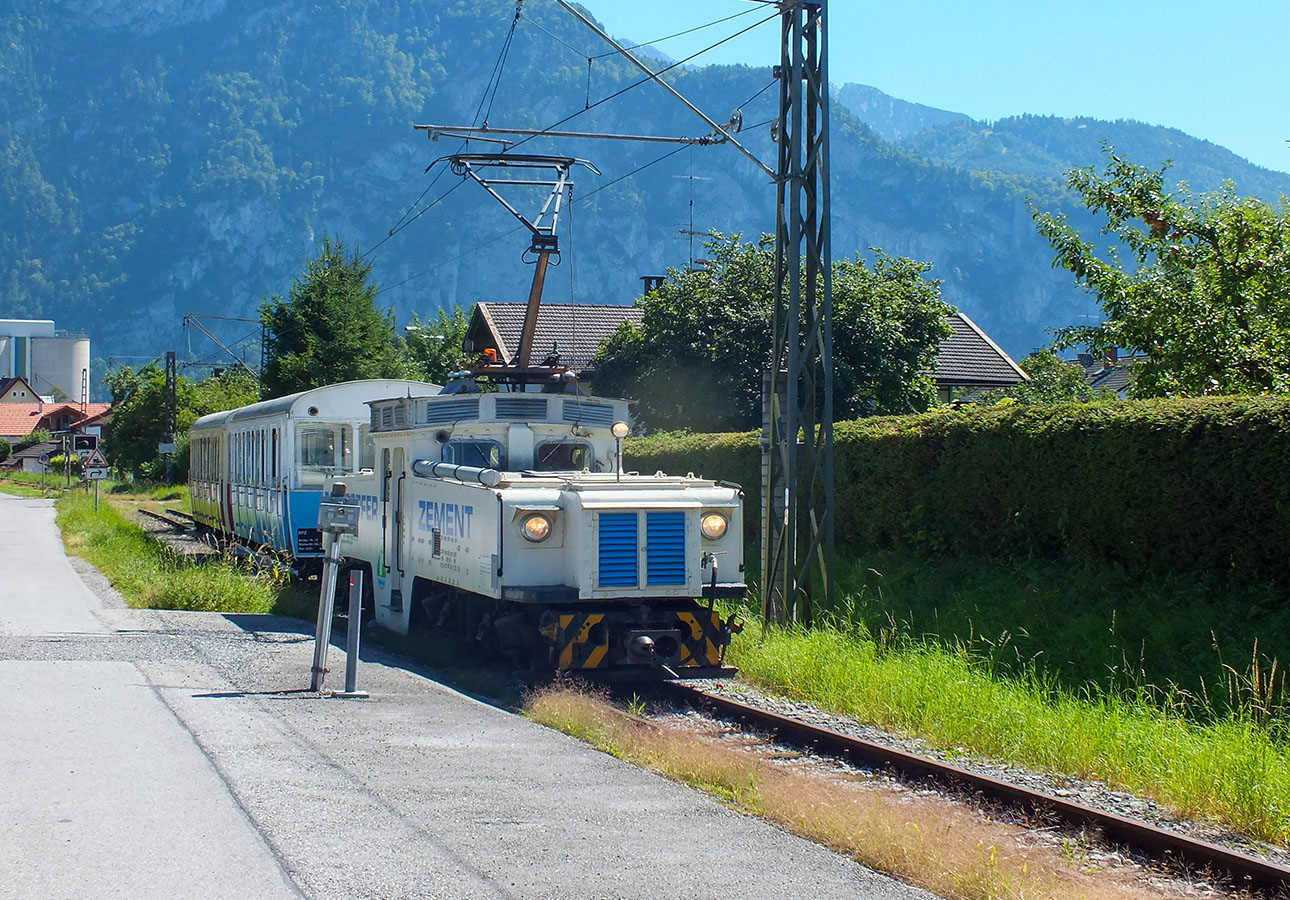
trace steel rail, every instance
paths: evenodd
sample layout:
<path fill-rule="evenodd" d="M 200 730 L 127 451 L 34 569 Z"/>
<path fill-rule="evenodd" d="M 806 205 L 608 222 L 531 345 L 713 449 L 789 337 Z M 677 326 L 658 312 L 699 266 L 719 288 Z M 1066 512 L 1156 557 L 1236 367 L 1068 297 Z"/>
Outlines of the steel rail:
<path fill-rule="evenodd" d="M 190 530 L 195 522 L 191 518 L 186 516 L 189 521 L 184 521 L 178 518 L 172 518 L 172 516 L 182 516 L 182 513 L 160 513 L 140 507 L 138 512 L 176 528 L 186 531 Z"/>
<path fill-rule="evenodd" d="M 1195 866 L 1227 872 L 1239 886 L 1275 891 L 1290 891 L 1290 869 L 1210 842 L 1184 836 L 1141 821 L 1110 813 L 945 763 L 915 755 L 767 711 L 680 683 L 668 682 L 661 686 L 670 694 L 723 717 L 776 735 L 788 742 L 869 767 L 892 769 L 904 776 L 967 788 L 985 797 L 1016 806 L 1052 814 L 1069 823 L 1097 828 L 1110 838 L 1161 861 L 1176 862 L 1182 860 Z"/>

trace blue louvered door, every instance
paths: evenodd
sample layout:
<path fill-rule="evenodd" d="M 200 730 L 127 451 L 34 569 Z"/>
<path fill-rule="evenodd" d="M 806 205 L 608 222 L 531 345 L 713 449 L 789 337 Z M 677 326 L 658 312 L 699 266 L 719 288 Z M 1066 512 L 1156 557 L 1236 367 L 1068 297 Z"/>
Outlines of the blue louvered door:
<path fill-rule="evenodd" d="M 685 584 L 685 513 L 680 511 L 646 512 L 646 582 L 648 586 L 675 586 Z"/>
<path fill-rule="evenodd" d="M 631 512 L 603 512 L 599 514 L 598 561 L 598 587 L 672 587 L 686 585 L 686 512 L 669 510 L 643 513 Z M 644 521 L 644 544 L 640 542 L 642 517 Z M 643 586 L 641 580 L 642 564 L 645 578 Z"/>
<path fill-rule="evenodd" d="M 599 516 L 599 546 L 598 550 L 599 566 L 598 585 L 604 587 L 637 587 L 639 583 L 639 571 L 638 516 L 636 512 L 602 512 Z"/>

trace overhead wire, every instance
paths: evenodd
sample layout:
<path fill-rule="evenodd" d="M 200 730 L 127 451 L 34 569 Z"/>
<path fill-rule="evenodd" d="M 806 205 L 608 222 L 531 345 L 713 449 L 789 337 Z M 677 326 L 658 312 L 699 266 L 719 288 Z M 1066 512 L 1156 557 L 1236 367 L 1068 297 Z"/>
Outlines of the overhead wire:
<path fill-rule="evenodd" d="M 581 115 L 649 82 L 750 31 L 779 17 L 778 9 L 769 16 L 723 38 L 698 51 L 620 89 L 551 124 L 538 133 L 523 138 L 506 148 L 511 150 L 547 133 Z M 522 0 L 517 0 L 516 12 L 472 124 L 477 124 L 486 99 L 495 98 L 504 66 L 521 14 Z M 393 284 L 380 288 L 378 293 L 394 289 L 426 275 L 521 230 L 523 226 L 516 226 L 451 258 Z M 570 207 L 673 156 L 691 146 L 687 144 L 673 149 L 623 175 L 580 196 L 577 201 L 570 199 Z M 403 230 L 443 200 L 465 181 L 460 181 L 410 218 L 405 214 L 387 236 L 366 252 L 371 253 L 396 234 Z M 707 28 L 747 14 L 753 7 L 748 10 L 650 42 L 657 43 Z M 581 51 L 540 25 L 530 17 L 527 21 L 546 34 L 580 55 Z M 773 79 L 744 102 L 741 107 L 755 99 L 775 84 L 777 80 Z M 417 205 L 446 169 L 442 169 L 409 210 Z M 775 6 L 771 0 L 755 0 L 760 6 Z M 584 56 L 589 62 L 612 54 L 607 53 L 596 57 Z M 491 113 L 492 99 L 488 100 L 488 112 Z M 463 147 L 469 142 L 468 138 L 461 143 Z M 588 77 L 588 99 L 590 82 L 590 71 Z M 772 120 L 751 127 L 759 127 Z"/>
<path fill-rule="evenodd" d="M 492 108 L 518 24 L 521 18 L 523 0 L 517 0 L 516 9 L 506 36 L 482 93 L 471 124 L 478 125 L 482 111 L 485 124 Z M 358 257 L 362 259 L 373 253 L 389 240 L 445 198 L 456 186 L 451 188 L 414 216 L 409 217 L 446 171 L 446 166 L 438 172 L 426 187 L 387 231 L 387 235 Z M 469 138 L 465 138 L 454 152 L 460 152 L 469 144 Z"/>
<path fill-rule="evenodd" d="M 440 262 L 399 282 L 379 288 L 377 294 L 399 287 L 430 274 L 438 269 L 450 264 L 487 247 L 508 236 L 523 230 L 525 226 L 517 225 L 464 251 L 449 259 Z M 683 145 L 667 152 L 621 176 L 582 195 L 569 203 L 571 207 L 576 203 L 584 202 L 592 196 L 617 184 L 685 150 L 690 149 L 690 145 Z"/>
<path fill-rule="evenodd" d="M 780 13 L 776 13 L 724 38 L 681 60 L 675 62 L 656 72 L 653 72 L 615 92 L 570 114 L 546 127 L 539 133 L 525 137 L 511 145 L 508 149 L 512 150 L 565 124 L 575 118 L 648 82 L 657 80 L 664 74 L 687 63 L 700 56 L 778 17 Z"/>
<path fill-rule="evenodd" d="M 749 14 L 757 10 L 755 6 L 751 6 L 742 11 L 708 23 L 690 28 L 664 37 L 638 43 L 625 49 L 632 50 L 657 44 L 679 37 L 700 31 Z M 613 50 L 589 57 L 589 59 L 597 60 L 617 54 L 618 50 Z"/>

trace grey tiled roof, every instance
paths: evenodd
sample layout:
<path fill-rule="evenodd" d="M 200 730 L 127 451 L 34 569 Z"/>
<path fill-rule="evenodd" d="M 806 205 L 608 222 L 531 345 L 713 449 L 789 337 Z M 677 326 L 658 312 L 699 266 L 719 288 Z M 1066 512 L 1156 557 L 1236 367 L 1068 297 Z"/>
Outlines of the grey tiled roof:
<path fill-rule="evenodd" d="M 1015 362 L 964 313 L 958 311 L 947 319 L 954 333 L 941 342 L 932 371 L 933 382 L 941 386 L 1009 387 L 1029 379 Z"/>
<path fill-rule="evenodd" d="M 543 303 L 540 308 L 531 361 L 538 362 L 551 351 L 553 344 L 559 349 L 562 363 L 576 370 L 586 368 L 599 345 L 625 321 L 640 324 L 642 311 L 635 306 Z M 1006 387 L 1025 381 L 1027 377 L 1012 359 L 963 313 L 956 313 L 948 318 L 954 333 L 941 343 L 932 375 L 936 384 L 945 386 Z M 526 308 L 526 303 L 476 303 L 467 337 L 477 353 L 490 346 L 497 346 L 501 361 L 508 362 L 518 346 Z"/>
<path fill-rule="evenodd" d="M 586 368 L 598 347 L 625 321 L 640 324 L 642 312 L 635 306 L 544 303 L 539 307 L 538 321 L 532 352 L 532 362 L 540 362 L 556 346 L 561 356 L 561 364 L 576 370 Z M 472 340 L 476 351 L 495 345 L 503 362 L 508 362 L 517 350 L 523 326 L 526 303 L 477 303 L 467 337 Z"/>

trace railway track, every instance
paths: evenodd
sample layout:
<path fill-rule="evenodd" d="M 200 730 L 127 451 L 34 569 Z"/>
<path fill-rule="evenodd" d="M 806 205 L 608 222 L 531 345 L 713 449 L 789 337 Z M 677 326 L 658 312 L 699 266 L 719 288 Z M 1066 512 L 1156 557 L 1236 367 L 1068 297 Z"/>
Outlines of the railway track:
<path fill-rule="evenodd" d="M 991 800 L 1026 810 L 1048 814 L 1070 824 L 1098 829 L 1109 839 L 1159 860 L 1175 864 L 1180 862 L 1228 874 L 1237 886 L 1261 889 L 1276 897 L 1290 892 L 1290 868 L 1145 823 L 977 773 L 937 760 L 921 757 L 764 710 L 684 684 L 668 681 L 663 688 L 670 696 L 721 717 L 777 737 L 787 743 L 846 760 L 865 767 L 892 770 L 909 779 L 932 781 L 967 790 Z"/>
<path fill-rule="evenodd" d="M 142 508 L 138 508 L 139 512 L 153 519 L 184 531 L 192 530 L 196 524 L 194 519 L 188 514 L 176 511 L 157 512 Z"/>

